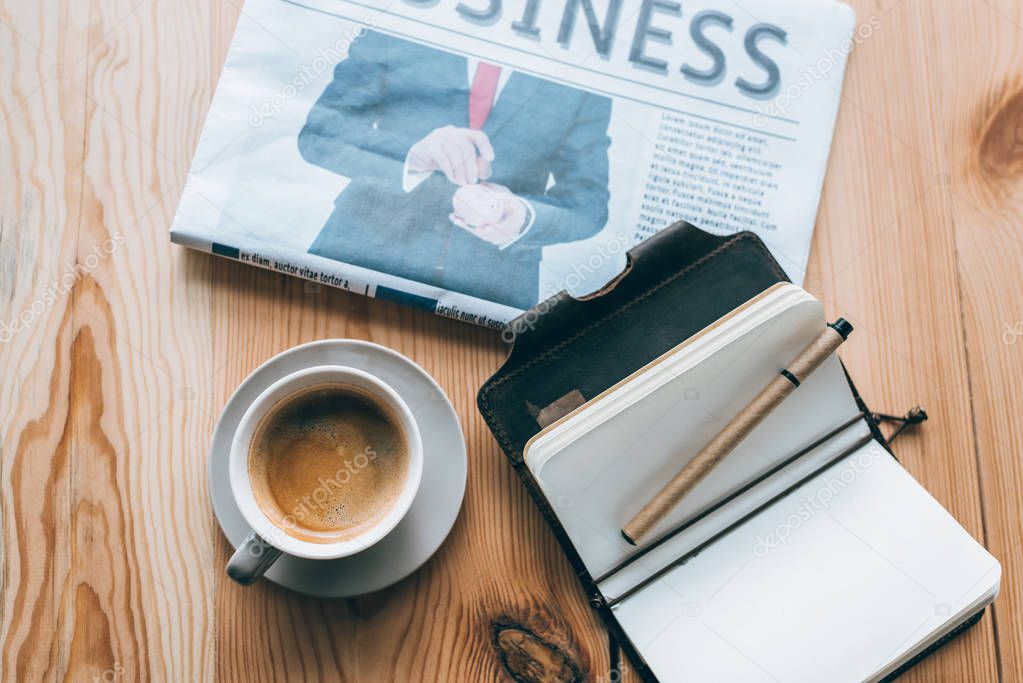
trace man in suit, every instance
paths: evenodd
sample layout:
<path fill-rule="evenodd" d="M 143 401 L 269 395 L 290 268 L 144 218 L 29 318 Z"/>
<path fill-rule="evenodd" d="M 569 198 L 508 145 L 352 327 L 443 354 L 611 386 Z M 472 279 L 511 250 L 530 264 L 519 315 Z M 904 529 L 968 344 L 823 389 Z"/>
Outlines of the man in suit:
<path fill-rule="evenodd" d="M 297 144 L 305 160 L 352 179 L 337 198 L 334 211 L 310 248 L 312 253 L 523 309 L 537 304 L 542 246 L 583 239 L 597 233 L 607 221 L 610 99 L 375 32 L 367 32 L 353 44 L 348 58 L 337 65 L 333 79 L 310 112 Z"/>

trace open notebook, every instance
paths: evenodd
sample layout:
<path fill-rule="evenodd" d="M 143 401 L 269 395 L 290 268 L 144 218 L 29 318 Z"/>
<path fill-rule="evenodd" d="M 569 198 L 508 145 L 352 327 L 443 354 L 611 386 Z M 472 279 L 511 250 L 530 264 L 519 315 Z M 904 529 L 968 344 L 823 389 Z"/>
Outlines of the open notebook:
<path fill-rule="evenodd" d="M 826 323 L 820 302 L 794 285 L 778 284 L 540 432 L 525 445 L 524 461 L 625 633 L 653 673 L 662 681 L 857 681 L 883 678 L 990 603 L 998 592 L 1001 566 L 872 437 L 836 356 L 824 363 L 668 516 L 638 549 L 625 543 L 618 530 L 765 385 L 823 330 Z M 848 425 L 812 451 L 650 550 L 651 544 L 787 458 L 844 424 Z M 662 574 L 662 569 L 804 478 L 801 486 L 719 538 L 686 563 Z M 637 552 L 643 556 L 612 572 Z"/>

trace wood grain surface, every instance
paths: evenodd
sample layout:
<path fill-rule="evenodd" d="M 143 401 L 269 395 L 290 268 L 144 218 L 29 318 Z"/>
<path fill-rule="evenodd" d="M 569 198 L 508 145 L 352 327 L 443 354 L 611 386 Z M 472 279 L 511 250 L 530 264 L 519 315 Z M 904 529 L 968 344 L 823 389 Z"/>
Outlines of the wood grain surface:
<path fill-rule="evenodd" d="M 610 668 L 606 637 L 590 610 L 571 570 L 475 410 L 475 391 L 506 354 L 498 334 L 400 307 L 323 288 L 169 245 L 168 230 L 241 6 L 239 0 L 0 0 L 0 322 L 0 529 L 0 642 L 0 678 L 13 681 L 546 680 L 620 680 Z M 978 626 L 906 676 L 908 681 L 1023 681 L 1023 408 L 1023 5 L 1013 0 L 855 0 L 859 22 L 874 27 L 851 57 L 806 287 L 858 328 L 842 355 L 870 406 L 893 411 L 922 403 L 932 419 L 896 445 L 903 464 L 1003 563 L 1002 595 Z M 328 337 L 364 338 L 395 348 L 424 366 L 450 394 L 463 423 L 470 460 L 465 503 L 450 538 L 422 570 L 388 590 L 354 600 L 315 601 L 265 583 L 242 590 L 222 574 L 230 548 L 216 526 L 206 492 L 207 449 L 214 420 L 235 386 L 264 359 L 297 343 Z"/>

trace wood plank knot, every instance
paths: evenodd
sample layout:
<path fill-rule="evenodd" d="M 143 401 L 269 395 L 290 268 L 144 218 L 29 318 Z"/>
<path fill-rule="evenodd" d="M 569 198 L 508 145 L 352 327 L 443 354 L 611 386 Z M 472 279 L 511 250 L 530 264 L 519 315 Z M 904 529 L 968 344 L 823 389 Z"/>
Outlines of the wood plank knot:
<path fill-rule="evenodd" d="M 582 672 L 573 659 L 558 647 L 542 639 L 524 627 L 515 624 L 495 623 L 493 627 L 493 641 L 503 666 L 515 681 L 526 683 L 577 683 L 583 680 Z"/>

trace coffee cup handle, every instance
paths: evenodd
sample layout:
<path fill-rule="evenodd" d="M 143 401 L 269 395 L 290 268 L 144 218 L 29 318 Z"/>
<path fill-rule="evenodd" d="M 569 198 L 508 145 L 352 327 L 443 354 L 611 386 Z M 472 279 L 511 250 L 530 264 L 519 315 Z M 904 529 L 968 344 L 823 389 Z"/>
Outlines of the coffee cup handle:
<path fill-rule="evenodd" d="M 281 555 L 282 551 L 269 543 L 253 530 L 238 547 L 227 564 L 226 572 L 230 578 L 244 586 L 250 585 L 263 575 Z"/>

